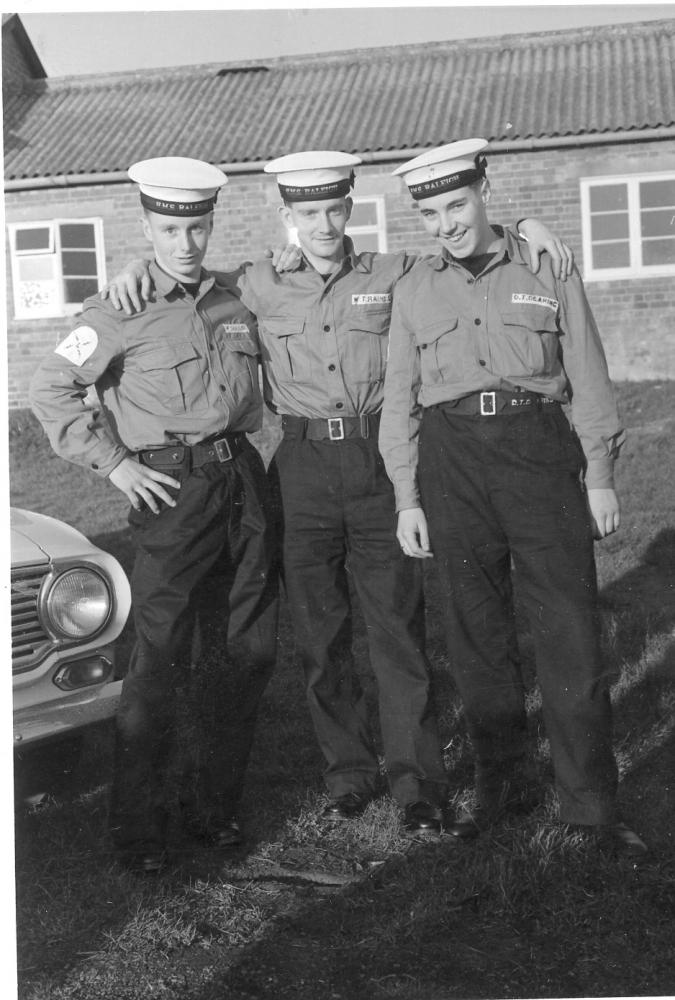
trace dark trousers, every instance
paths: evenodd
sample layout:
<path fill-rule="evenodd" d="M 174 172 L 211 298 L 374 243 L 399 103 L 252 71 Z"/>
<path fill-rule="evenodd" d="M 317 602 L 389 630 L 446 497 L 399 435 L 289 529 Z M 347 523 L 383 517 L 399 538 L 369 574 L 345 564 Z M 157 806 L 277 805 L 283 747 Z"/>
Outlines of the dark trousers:
<path fill-rule="evenodd" d="M 447 789 L 431 695 L 429 669 L 424 652 L 424 630 L 421 571 L 415 562 L 402 556 L 395 537 L 395 510 L 393 493 L 374 439 L 353 438 L 339 442 L 313 441 L 286 435 L 278 449 L 269 472 L 278 475 L 283 513 L 283 574 L 298 648 L 304 668 L 309 707 L 320 747 L 327 761 L 325 777 L 329 793 L 335 797 L 351 792 L 370 794 L 375 788 L 379 766 L 367 723 L 364 693 L 354 668 L 349 580 L 353 581 L 365 621 L 371 666 L 377 681 L 380 723 L 388 779 L 392 794 L 401 805 L 423 798 L 439 803 L 445 800 Z"/>
<path fill-rule="evenodd" d="M 525 721 L 524 693 L 515 638 L 511 577 L 512 564 L 533 634 L 538 679 L 542 695 L 544 720 L 550 743 L 562 822 L 596 824 L 613 820 L 617 773 L 611 745 L 611 716 L 607 680 L 600 655 L 596 578 L 590 517 L 580 480 L 582 453 L 577 439 L 559 406 L 505 416 L 483 417 L 457 416 L 441 405 L 424 410 L 420 437 L 419 482 L 443 594 L 448 648 L 476 755 L 478 777 L 503 764 L 506 770 L 521 760 L 524 749 Z"/>
<path fill-rule="evenodd" d="M 131 510 L 129 517 L 137 549 L 131 584 L 136 637 L 117 715 L 117 736 L 110 820 L 114 841 L 120 846 L 148 846 L 163 843 L 168 807 L 166 772 L 175 731 L 179 698 L 190 697 L 195 716 L 189 721 L 196 740 L 200 781 L 197 796 L 201 810 L 208 814 L 231 815 L 239 801 L 259 703 L 274 664 L 278 602 L 276 552 L 264 465 L 257 451 L 249 444 L 229 463 L 211 463 L 185 474 L 173 469 L 162 470 L 182 480 L 175 508 L 164 506 L 158 515 Z M 190 670 L 197 623 L 200 657 Z"/>

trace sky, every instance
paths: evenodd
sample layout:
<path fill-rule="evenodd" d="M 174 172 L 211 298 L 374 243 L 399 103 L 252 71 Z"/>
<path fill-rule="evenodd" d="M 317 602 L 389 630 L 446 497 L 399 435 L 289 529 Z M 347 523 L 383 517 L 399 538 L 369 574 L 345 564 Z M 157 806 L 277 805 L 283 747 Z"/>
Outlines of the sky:
<path fill-rule="evenodd" d="M 551 4 L 509 5 L 493 0 L 481 6 L 438 3 L 419 7 L 372 2 L 366 6 L 348 2 L 338 7 L 325 4 L 290 8 L 270 0 L 261 4 L 237 5 L 200 3 L 198 11 L 144 4 L 142 12 L 108 4 L 90 13 L 91 3 L 70 2 L 66 9 L 23 0 L 15 5 L 49 77 L 251 59 L 383 45 L 454 39 L 675 17 L 675 4 Z"/>

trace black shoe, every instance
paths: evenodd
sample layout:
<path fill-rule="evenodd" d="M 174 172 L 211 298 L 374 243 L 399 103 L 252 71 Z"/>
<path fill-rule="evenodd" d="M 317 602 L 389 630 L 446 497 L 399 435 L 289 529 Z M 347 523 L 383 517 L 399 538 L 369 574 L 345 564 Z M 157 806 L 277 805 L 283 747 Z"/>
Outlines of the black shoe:
<path fill-rule="evenodd" d="M 360 815 L 371 800 L 372 796 L 367 793 L 359 793 L 351 792 L 331 800 L 322 811 L 321 818 L 327 821 L 342 821 L 352 819 Z"/>
<path fill-rule="evenodd" d="M 625 856 L 642 857 L 649 853 L 649 849 L 641 838 L 623 822 L 601 827 L 601 838 L 610 845 L 617 854 Z"/>
<path fill-rule="evenodd" d="M 210 845 L 218 849 L 228 849 L 240 846 L 243 841 L 243 835 L 237 820 L 236 819 L 222 820 L 210 825 L 205 831 L 202 838 Z"/>
<path fill-rule="evenodd" d="M 464 809 L 453 823 L 446 826 L 446 832 L 459 839 L 468 840 L 475 838 L 505 816 L 527 816 L 543 803 L 543 792 L 535 783 L 527 780 L 507 779 L 489 783 L 483 776 L 478 785 L 476 794 L 477 804 L 473 810 Z"/>
<path fill-rule="evenodd" d="M 219 810 L 202 815 L 197 814 L 190 804 L 180 803 L 182 822 L 183 827 L 189 836 L 221 849 L 239 846 L 243 840 L 243 836 L 237 820 L 233 817 L 224 817 Z"/>
<path fill-rule="evenodd" d="M 451 823 L 446 826 L 445 832 L 461 840 L 469 840 L 474 839 L 483 831 L 489 828 L 492 821 L 489 815 L 479 810 L 475 810 L 474 812 L 464 811 Z"/>
<path fill-rule="evenodd" d="M 424 836 L 440 834 L 442 825 L 442 814 L 440 809 L 424 799 L 405 805 L 404 814 L 404 829 L 408 834 Z"/>
<path fill-rule="evenodd" d="M 122 866 L 135 873 L 146 875 L 157 875 L 165 867 L 167 859 L 166 851 L 161 849 L 153 850 L 139 850 L 120 848 L 117 852 L 117 859 Z"/>

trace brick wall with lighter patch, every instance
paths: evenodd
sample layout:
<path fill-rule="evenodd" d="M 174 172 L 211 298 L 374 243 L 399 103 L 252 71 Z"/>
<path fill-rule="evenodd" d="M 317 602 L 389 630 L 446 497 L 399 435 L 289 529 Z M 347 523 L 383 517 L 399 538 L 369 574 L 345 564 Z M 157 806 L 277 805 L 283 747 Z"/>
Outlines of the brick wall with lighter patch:
<path fill-rule="evenodd" d="M 490 155 L 488 173 L 492 184 L 491 217 L 494 222 L 513 223 L 526 216 L 536 216 L 553 228 L 574 250 L 583 275 L 579 178 L 675 170 L 675 140 Z M 671 277 L 587 282 L 587 292 L 601 332 L 614 379 L 675 379 L 675 280 Z M 42 221 L 57 218 L 102 217 L 108 279 L 130 258 L 149 254 L 149 245 L 141 233 L 137 192 L 132 184 L 117 184 L 11 192 L 6 194 L 6 222 Z M 233 174 L 220 195 L 207 262 L 212 268 L 232 268 L 284 240 L 284 230 L 277 213 L 279 198 L 275 183 L 265 174 Z M 26 406 L 29 379 L 40 359 L 73 327 L 72 317 L 21 321 L 14 318 L 9 251 L 7 247 L 8 375 L 8 401 L 10 408 Z M 388 250 L 433 251 L 434 246 L 422 229 L 415 205 L 401 181 L 390 175 L 397 163 L 364 166 L 358 171 L 356 192 L 365 195 L 381 194 L 385 197 Z"/>

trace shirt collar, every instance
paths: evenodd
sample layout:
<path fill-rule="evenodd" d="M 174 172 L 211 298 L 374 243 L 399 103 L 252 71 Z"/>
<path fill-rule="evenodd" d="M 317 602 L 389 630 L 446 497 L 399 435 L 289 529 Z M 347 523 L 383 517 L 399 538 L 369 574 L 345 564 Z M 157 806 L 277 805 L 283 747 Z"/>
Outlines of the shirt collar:
<path fill-rule="evenodd" d="M 352 268 L 365 273 L 369 272 L 370 268 L 367 267 L 365 260 L 365 255 L 356 252 L 353 242 L 350 237 L 346 236 L 344 238 L 344 243 L 345 255 L 350 260 Z"/>
<path fill-rule="evenodd" d="M 368 273 L 369 269 L 365 263 L 364 255 L 357 253 L 350 237 L 346 236 L 343 238 L 344 257 L 340 267 L 335 274 L 340 273 L 347 262 L 353 269 Z M 304 270 L 310 268 L 311 266 L 303 252 L 299 269 Z"/>
<path fill-rule="evenodd" d="M 159 295 L 165 298 L 177 289 L 183 290 L 183 286 L 179 280 L 174 278 L 162 269 L 155 261 L 151 261 L 149 265 L 149 270 L 156 290 Z M 200 286 L 198 295 L 201 295 L 214 285 L 214 278 L 202 267 L 200 274 Z"/>
<path fill-rule="evenodd" d="M 529 265 L 529 254 L 526 258 L 523 253 L 526 243 L 515 236 L 507 229 L 503 229 L 499 226 L 492 226 L 500 237 L 496 250 L 497 260 L 502 259 L 525 265 Z M 451 266 L 455 267 L 460 266 L 452 257 L 446 247 L 442 247 L 439 253 L 431 259 L 430 264 L 435 270 L 442 270 L 446 267 Z"/>

